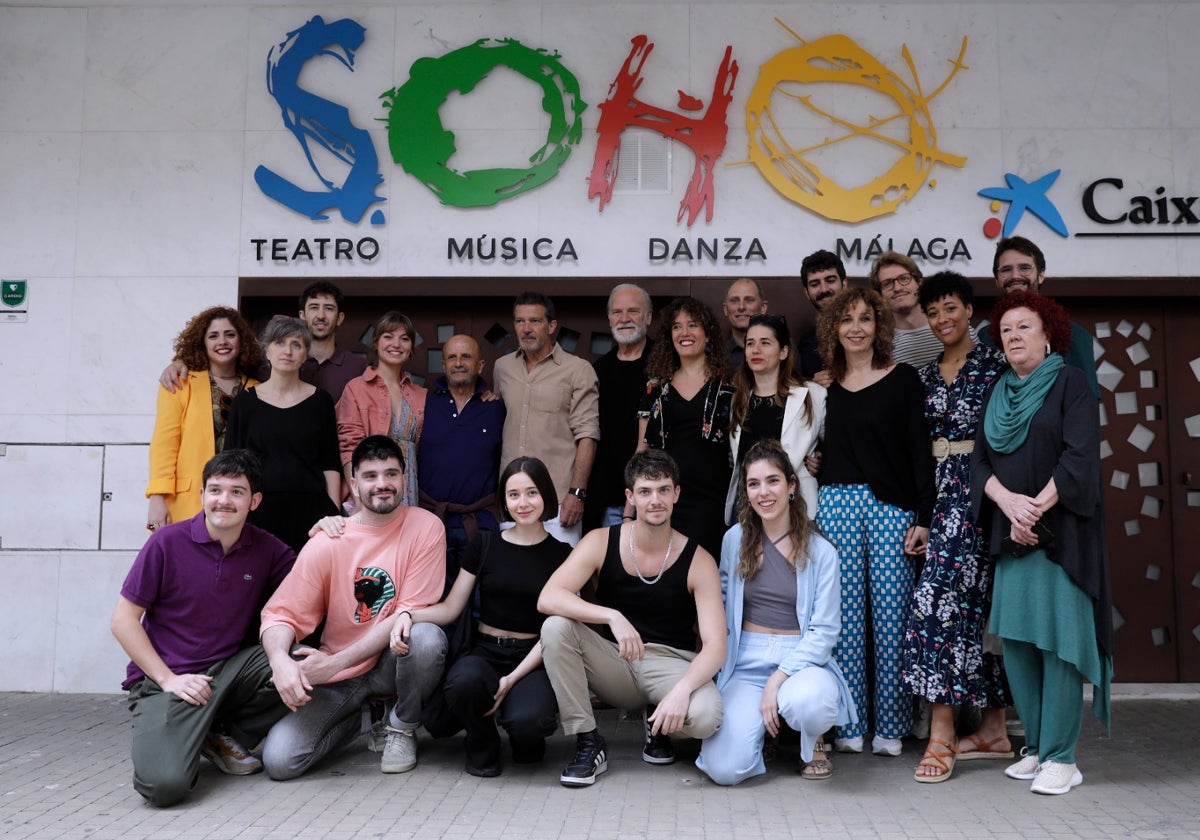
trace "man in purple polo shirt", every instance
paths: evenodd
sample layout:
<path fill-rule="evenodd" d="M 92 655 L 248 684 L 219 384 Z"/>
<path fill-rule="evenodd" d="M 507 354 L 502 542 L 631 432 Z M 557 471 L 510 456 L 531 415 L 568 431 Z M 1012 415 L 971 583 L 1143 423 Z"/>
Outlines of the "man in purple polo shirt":
<path fill-rule="evenodd" d="M 111 623 L 112 632 L 131 659 L 124 684 L 133 718 L 132 754 L 135 789 L 152 804 L 163 807 L 179 802 L 197 786 L 200 754 L 227 774 L 244 775 L 262 770 L 262 763 L 248 752 L 287 711 L 270 680 L 272 671 L 262 646 L 245 643 L 257 635 L 259 610 L 292 567 L 296 556 L 283 542 L 245 521 L 261 500 L 261 467 L 256 457 L 246 450 L 226 450 L 208 461 L 203 472 L 203 511 L 191 519 L 157 529 L 143 547 L 126 578 Z"/>
<path fill-rule="evenodd" d="M 495 512 L 503 427 L 506 415 L 504 403 L 498 399 L 484 400 L 487 384 L 481 376 L 485 364 L 477 342 L 468 335 L 454 335 L 443 345 L 443 376 L 439 377 L 427 399 L 418 456 L 420 503 L 443 519 L 447 536 L 447 586 L 456 578 L 467 545 L 477 532 L 498 530 Z"/>

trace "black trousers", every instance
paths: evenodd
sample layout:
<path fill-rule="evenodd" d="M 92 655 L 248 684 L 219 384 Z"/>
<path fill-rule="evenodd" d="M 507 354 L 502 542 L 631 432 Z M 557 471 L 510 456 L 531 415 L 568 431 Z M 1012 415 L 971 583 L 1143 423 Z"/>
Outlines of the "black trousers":
<path fill-rule="evenodd" d="M 540 666 L 513 685 L 494 716 L 483 716 L 493 705 L 501 677 L 512 672 L 526 656 L 536 639 L 527 647 L 512 648 L 501 646 L 485 638 L 476 642 L 470 653 L 453 663 L 446 677 L 444 690 L 447 704 L 465 729 L 466 764 L 476 769 L 499 768 L 501 743 L 497 723 L 508 733 L 514 761 L 519 763 L 536 762 L 544 755 L 546 738 L 554 733 L 557 727 L 557 701 L 544 668 Z"/>

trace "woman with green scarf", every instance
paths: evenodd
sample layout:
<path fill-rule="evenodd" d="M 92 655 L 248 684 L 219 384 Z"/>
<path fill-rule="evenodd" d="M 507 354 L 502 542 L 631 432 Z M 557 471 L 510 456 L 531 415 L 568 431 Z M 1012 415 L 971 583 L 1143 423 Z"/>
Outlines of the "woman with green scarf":
<path fill-rule="evenodd" d="M 1061 306 L 1038 293 L 1022 292 L 1003 297 L 992 314 L 991 327 L 997 345 L 1002 347 L 1012 369 L 998 379 L 987 400 L 971 464 L 973 510 L 984 528 L 996 566 L 989 631 L 1002 639 L 1006 675 L 1027 734 L 1021 760 L 1004 771 L 1012 779 L 1032 780 L 1031 792 L 1062 795 L 1083 781 L 1074 757 L 1083 715 L 1082 682 L 1094 683 L 1093 713 L 1107 727 L 1109 723 L 1109 691 L 1112 669 L 1111 603 L 1100 474 L 1098 406 L 1082 372 L 1065 365 L 1062 354 L 1070 342 L 1070 324 Z"/>

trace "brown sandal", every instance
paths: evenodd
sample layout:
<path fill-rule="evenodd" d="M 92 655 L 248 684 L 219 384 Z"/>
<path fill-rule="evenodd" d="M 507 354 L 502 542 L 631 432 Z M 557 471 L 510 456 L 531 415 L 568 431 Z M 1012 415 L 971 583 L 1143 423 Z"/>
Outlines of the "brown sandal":
<path fill-rule="evenodd" d="M 829 750 L 823 739 L 819 738 L 814 746 L 813 760 L 803 765 L 801 772 L 802 779 L 812 781 L 819 781 L 828 780 L 832 775 L 832 766 L 829 756 Z"/>
<path fill-rule="evenodd" d="M 936 775 L 925 775 L 914 771 L 914 780 L 920 783 L 940 783 L 950 779 L 954 769 L 956 756 L 955 747 L 943 741 L 930 738 L 925 752 L 919 763 L 918 768 L 924 767 L 933 768 L 941 772 Z M 943 747 L 945 751 L 935 751 L 935 745 Z"/>
<path fill-rule="evenodd" d="M 981 740 L 978 733 L 973 733 L 957 740 L 960 747 L 966 743 L 972 745 L 971 749 L 956 749 L 958 760 L 966 761 L 977 760 L 1007 760 L 1014 758 L 1014 753 L 1011 748 L 1006 751 L 1001 750 L 996 747 L 1010 740 L 1004 735 L 987 741 Z"/>

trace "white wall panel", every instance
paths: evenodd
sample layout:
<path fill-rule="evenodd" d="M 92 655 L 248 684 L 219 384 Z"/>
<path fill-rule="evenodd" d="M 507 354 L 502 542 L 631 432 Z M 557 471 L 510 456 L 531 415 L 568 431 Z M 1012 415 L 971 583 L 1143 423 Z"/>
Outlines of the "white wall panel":
<path fill-rule="evenodd" d="M 0 545 L 6 550 L 39 549 L 95 549 L 99 546 L 100 494 L 103 446 L 10 446 L 0 458 L 0 486 L 5 488 L 0 509 Z"/>
<path fill-rule="evenodd" d="M 60 556 L 55 552 L 5 552 L 0 553 L 0 644 L 4 649 L 3 663 L 0 667 L 0 691 L 22 691 L 45 692 L 53 690 L 54 656 L 57 628 L 56 618 L 61 587 L 59 572 Z M 89 585 L 82 581 L 81 589 L 97 597 Z"/>

